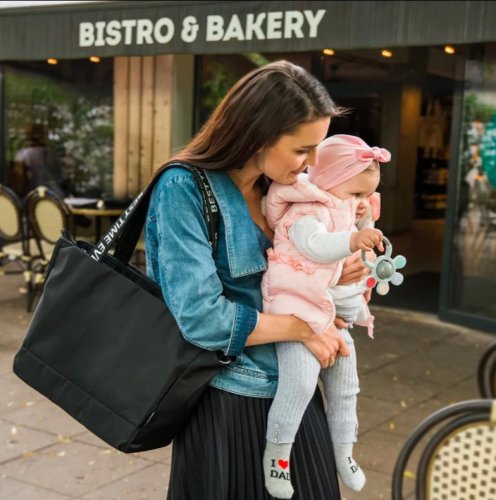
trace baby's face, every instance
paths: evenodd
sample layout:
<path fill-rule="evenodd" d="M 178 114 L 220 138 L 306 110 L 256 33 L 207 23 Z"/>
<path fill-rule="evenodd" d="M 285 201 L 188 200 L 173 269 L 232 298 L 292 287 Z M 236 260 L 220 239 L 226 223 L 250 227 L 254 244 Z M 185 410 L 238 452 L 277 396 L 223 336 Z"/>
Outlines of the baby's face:
<path fill-rule="evenodd" d="M 353 198 L 359 199 L 359 202 L 356 211 L 356 222 L 362 218 L 368 210 L 370 205 L 368 199 L 376 190 L 380 180 L 380 171 L 379 168 L 364 171 L 354 177 L 327 191 L 342 200 Z"/>
<path fill-rule="evenodd" d="M 367 200 L 369 196 L 375 192 L 380 180 L 380 170 L 378 169 L 364 171 L 348 180 L 328 190 L 328 192 L 333 195 L 342 200 L 353 198 L 356 198 L 360 200 Z"/>

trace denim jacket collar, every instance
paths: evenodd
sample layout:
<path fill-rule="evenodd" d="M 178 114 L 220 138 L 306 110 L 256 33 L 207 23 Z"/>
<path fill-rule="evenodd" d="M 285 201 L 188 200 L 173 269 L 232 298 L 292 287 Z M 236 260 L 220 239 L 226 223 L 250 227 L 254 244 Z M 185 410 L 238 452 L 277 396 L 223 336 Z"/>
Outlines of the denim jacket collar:
<path fill-rule="evenodd" d="M 206 173 L 215 197 L 220 209 L 225 228 L 225 234 L 230 275 L 234 278 L 267 270 L 267 266 L 265 258 L 260 247 L 257 243 L 259 239 L 257 233 L 258 229 L 253 221 L 244 197 L 229 176 L 224 172 L 207 171 Z"/>

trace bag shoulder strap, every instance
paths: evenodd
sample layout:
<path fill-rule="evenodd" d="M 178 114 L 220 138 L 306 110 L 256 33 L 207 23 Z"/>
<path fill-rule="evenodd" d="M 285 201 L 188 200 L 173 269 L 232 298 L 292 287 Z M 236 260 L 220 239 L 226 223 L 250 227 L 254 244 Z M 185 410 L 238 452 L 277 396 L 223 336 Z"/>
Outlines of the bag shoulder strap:
<path fill-rule="evenodd" d="M 173 163 L 168 165 L 168 167 L 179 166 L 187 169 L 192 173 L 198 185 L 203 201 L 204 216 L 207 223 L 207 227 L 209 236 L 209 241 L 212 247 L 212 252 L 215 254 L 217 248 L 218 240 L 219 209 L 206 174 L 204 170 L 186 164 L 178 163 Z"/>
<path fill-rule="evenodd" d="M 203 170 L 184 162 L 173 161 L 162 166 L 145 189 L 131 203 L 112 226 L 107 233 L 97 244 L 91 254 L 92 259 L 99 260 L 115 244 L 114 257 L 125 263 L 129 262 L 141 234 L 144 224 L 149 203 L 153 189 L 157 181 L 165 170 L 172 167 L 179 167 L 184 168 L 192 173 L 202 196 L 204 213 L 208 231 L 212 252 L 215 253 L 217 247 L 218 239 L 219 209 L 206 175 Z"/>

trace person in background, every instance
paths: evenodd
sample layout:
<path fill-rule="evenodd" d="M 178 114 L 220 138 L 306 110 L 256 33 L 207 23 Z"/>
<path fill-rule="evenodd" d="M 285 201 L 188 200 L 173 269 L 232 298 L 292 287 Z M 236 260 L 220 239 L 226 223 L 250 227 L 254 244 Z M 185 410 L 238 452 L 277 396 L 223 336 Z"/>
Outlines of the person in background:
<path fill-rule="evenodd" d="M 22 165 L 22 169 L 27 177 L 27 184 L 29 191 L 39 186 L 46 186 L 62 198 L 65 194 L 64 187 L 64 182 L 60 158 L 54 150 L 46 144 L 45 131 L 43 125 L 35 123 L 31 125 L 27 138 L 27 142 L 26 146 L 19 150 L 15 158 L 16 162 Z"/>
<path fill-rule="evenodd" d="M 161 174 L 152 194 L 145 226 L 146 266 L 148 275 L 161 286 L 164 299 L 174 316 L 186 340 L 207 349 L 222 351 L 234 360 L 214 377 L 184 430 L 174 439 L 168 500 L 268 500 L 261 459 L 265 445 L 267 415 L 277 387 L 278 371 L 275 343 L 284 341 L 304 344 L 323 367 L 328 367 L 338 355 L 348 356 L 348 348 L 334 325 L 318 336 L 309 325 L 292 314 L 268 314 L 262 312 L 261 279 L 267 267 L 267 250 L 271 248 L 273 235 L 262 212 L 262 198 L 271 180 L 291 185 L 314 159 L 317 146 L 326 136 L 331 120 L 343 111 L 334 103 L 321 83 L 304 69 L 287 61 L 277 61 L 256 69 L 244 76 L 233 86 L 193 140 L 171 160 L 185 162 L 204 170 L 220 210 L 217 250 L 213 255 L 203 211 L 203 199 L 191 172 L 179 167 L 170 167 Z M 326 423 L 324 405 L 320 392 L 316 391 L 305 413 L 293 450 L 293 480 L 298 500 L 315 500 L 341 499 L 332 446 Z M 369 272 L 359 259 L 351 259 L 342 271 L 341 284 L 359 282 Z"/>

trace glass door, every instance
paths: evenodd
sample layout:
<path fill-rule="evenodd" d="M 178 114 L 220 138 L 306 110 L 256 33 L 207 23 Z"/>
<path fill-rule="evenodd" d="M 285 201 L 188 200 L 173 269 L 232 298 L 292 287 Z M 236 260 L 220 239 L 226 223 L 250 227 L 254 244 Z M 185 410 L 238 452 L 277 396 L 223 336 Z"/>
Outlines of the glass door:
<path fill-rule="evenodd" d="M 487 44 L 474 49 L 466 62 L 465 82 L 458 88 L 454 109 L 459 118 L 454 120 L 453 137 L 455 141 L 452 157 L 455 164 L 451 170 L 456 174 L 450 176 L 449 186 L 448 227 L 445 238 L 440 315 L 446 320 L 489 331 L 496 331 L 496 44 Z"/>

